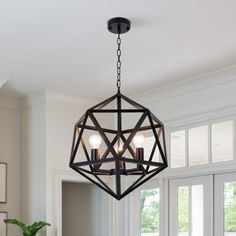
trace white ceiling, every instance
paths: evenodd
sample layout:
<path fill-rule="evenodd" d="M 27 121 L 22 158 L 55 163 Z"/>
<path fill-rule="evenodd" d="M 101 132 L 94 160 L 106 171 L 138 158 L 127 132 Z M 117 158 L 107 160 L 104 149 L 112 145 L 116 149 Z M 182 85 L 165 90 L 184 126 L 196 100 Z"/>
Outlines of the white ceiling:
<path fill-rule="evenodd" d="M 5 87 L 2 92 L 21 95 L 34 90 L 46 89 L 67 94 L 91 98 L 104 97 L 115 92 L 116 71 L 115 67 L 116 61 L 116 36 L 107 32 L 106 23 L 109 18 L 117 16 L 123 16 L 129 18 L 132 22 L 132 31 L 122 36 L 122 84 L 126 93 L 133 94 L 184 80 L 236 64 L 236 0 L 116 0 L 98 0 L 2 0 L 0 11 L 0 80 L 10 80 Z"/>

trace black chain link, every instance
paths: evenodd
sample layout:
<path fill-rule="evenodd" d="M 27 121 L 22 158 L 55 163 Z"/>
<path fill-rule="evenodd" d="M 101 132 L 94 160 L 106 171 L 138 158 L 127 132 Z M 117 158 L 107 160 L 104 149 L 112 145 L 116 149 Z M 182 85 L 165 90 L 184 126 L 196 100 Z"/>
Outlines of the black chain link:
<path fill-rule="evenodd" d="M 117 51 L 117 56 L 118 60 L 117 61 L 117 86 L 119 92 L 121 85 L 121 79 L 120 81 L 121 75 L 121 60 L 120 62 L 121 54 L 121 41 L 120 34 L 118 34 L 117 43 L 118 48 Z"/>

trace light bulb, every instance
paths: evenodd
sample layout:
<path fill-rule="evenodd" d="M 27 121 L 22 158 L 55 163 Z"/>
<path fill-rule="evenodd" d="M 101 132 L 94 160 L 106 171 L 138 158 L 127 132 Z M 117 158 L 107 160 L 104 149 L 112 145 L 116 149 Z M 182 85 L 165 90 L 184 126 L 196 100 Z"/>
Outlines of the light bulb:
<path fill-rule="evenodd" d="M 120 153 L 121 152 L 123 148 L 121 144 L 118 146 L 116 143 L 115 147 L 115 151 L 118 153 Z"/>
<path fill-rule="evenodd" d="M 133 137 L 133 142 L 136 148 L 142 148 L 144 141 L 145 138 L 143 134 L 138 132 L 139 133 L 135 133 L 137 134 Z"/>
<path fill-rule="evenodd" d="M 102 141 L 101 136 L 97 134 L 94 134 L 90 136 L 89 140 L 90 146 L 91 144 L 92 149 L 98 149 L 100 146 Z"/>

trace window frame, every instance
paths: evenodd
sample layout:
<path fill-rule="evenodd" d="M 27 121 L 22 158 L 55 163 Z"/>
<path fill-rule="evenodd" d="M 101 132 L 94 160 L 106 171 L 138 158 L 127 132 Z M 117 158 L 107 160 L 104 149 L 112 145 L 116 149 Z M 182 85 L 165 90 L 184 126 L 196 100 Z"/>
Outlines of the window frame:
<path fill-rule="evenodd" d="M 160 231 L 160 235 L 164 235 L 163 223 L 164 223 L 163 219 L 161 216 L 164 215 L 164 203 L 163 199 L 164 195 L 163 188 L 163 183 L 161 183 L 160 179 L 154 178 L 153 178 L 138 188 L 137 190 L 130 194 L 129 209 L 130 215 L 130 219 L 135 219 L 134 221 L 130 221 L 129 231 L 129 235 L 141 236 L 141 224 L 140 205 L 140 196 L 141 190 L 158 188 L 160 192 Z"/>
<path fill-rule="evenodd" d="M 236 109 L 231 109 L 224 111 L 213 111 L 198 115 L 194 115 L 187 117 L 179 118 L 175 120 L 165 121 L 167 154 L 169 167 L 147 182 L 146 184 L 153 183 L 159 183 L 160 193 L 161 194 L 160 199 L 161 203 L 160 204 L 161 211 L 160 212 L 161 217 L 160 220 L 160 235 L 172 236 L 170 233 L 169 224 L 170 226 L 170 214 L 169 216 L 170 209 L 169 204 L 170 200 L 170 196 L 169 181 L 173 179 L 182 178 L 188 178 L 199 177 L 205 175 L 213 175 L 232 172 L 236 170 Z M 170 168 L 171 164 L 170 155 L 170 136 L 171 132 L 178 131 L 184 129 L 192 128 L 208 124 L 209 130 L 209 134 L 211 134 L 211 128 L 211 124 L 218 123 L 233 120 L 233 160 L 229 161 L 213 163 L 212 162 L 207 164 L 196 166 L 188 166 L 177 168 Z M 137 196 L 136 193 L 140 191 L 137 190 L 130 194 L 127 200 L 128 214 L 128 218 L 130 219 L 127 223 L 128 225 L 126 233 L 124 236 L 130 236 L 128 235 L 136 236 L 141 230 L 137 231 L 137 222 L 133 222 L 137 215 L 134 205 L 135 205 L 135 196 L 137 200 Z M 188 146 L 188 140 L 186 140 L 186 147 Z M 211 147 L 211 140 L 209 141 L 209 147 Z M 211 135 L 207 137 L 211 139 Z M 211 158 L 211 154 L 210 152 L 209 158 Z M 188 133 L 186 130 L 186 136 Z M 186 152 L 188 151 L 186 148 Z"/>
<path fill-rule="evenodd" d="M 169 146 L 168 144 L 169 148 L 168 147 L 169 151 L 169 167 L 172 169 L 184 168 L 184 167 L 188 166 L 188 155 L 187 157 L 188 149 L 188 133 L 187 135 L 188 130 L 186 129 L 180 129 L 178 130 L 169 132 L 168 141 L 169 139 Z M 184 131 L 185 137 L 185 147 L 184 160 L 185 166 L 181 167 L 172 167 L 172 163 L 171 154 L 172 156 L 171 147 L 171 134 L 179 131 Z"/>
<path fill-rule="evenodd" d="M 228 117 L 225 117 L 212 120 L 207 120 L 192 124 L 192 123 L 176 126 L 170 126 L 167 131 L 167 144 L 168 142 L 167 148 L 169 164 L 169 168 L 168 168 L 171 172 L 175 172 L 175 170 L 179 169 L 184 170 L 182 169 L 193 168 L 199 168 L 199 169 L 207 167 L 213 168 L 223 164 L 225 164 L 230 163 L 228 164 L 236 163 L 236 116 L 232 116 Z M 222 161 L 218 162 L 213 162 L 212 159 L 212 125 L 218 123 L 225 122 L 228 121 L 233 121 L 233 159 L 231 160 Z M 202 126 L 206 126 L 207 124 L 208 128 L 208 163 L 194 166 L 190 166 L 189 163 L 189 130 L 193 128 L 197 128 Z M 174 132 L 181 131 L 185 129 L 185 166 L 183 167 L 172 168 L 171 157 L 171 134 Z"/>
<path fill-rule="evenodd" d="M 201 176 L 186 178 L 170 179 L 169 182 L 170 203 L 169 214 L 170 235 L 173 236 L 177 236 L 178 234 L 178 199 L 177 195 L 178 187 L 184 186 L 188 186 L 190 187 L 194 185 L 203 185 L 204 189 L 203 195 L 203 199 L 205 200 L 203 209 L 204 213 L 203 222 L 204 223 L 203 228 L 204 235 L 213 236 L 213 204 L 211 204 L 213 201 L 213 175 L 204 175 L 206 176 Z M 191 217 L 191 200 L 190 200 L 189 219 L 190 221 Z M 190 230 L 189 235 L 191 236 L 191 220 L 189 223 Z M 188 198 L 191 199 L 191 195 Z M 208 206 L 208 208 L 205 207 Z"/>
<path fill-rule="evenodd" d="M 214 179 L 215 185 L 214 193 L 215 199 L 214 203 L 215 207 L 215 213 L 214 217 L 215 225 L 214 232 L 215 230 L 215 236 L 220 236 L 224 235 L 224 186 L 225 182 L 235 182 L 236 180 L 236 172 L 231 172 L 233 173 L 226 173 L 215 175 Z"/>
<path fill-rule="evenodd" d="M 235 126 L 236 122 L 236 121 L 235 117 L 234 119 L 223 120 L 219 122 L 214 122 L 209 125 L 209 132 L 211 132 L 210 135 L 210 162 L 208 162 L 212 164 L 214 163 L 218 163 L 231 161 L 236 160 L 236 156 L 234 151 L 236 150 L 236 141 L 235 137 L 236 138 L 235 134 L 236 130 Z M 213 162 L 212 143 L 212 126 L 216 124 L 224 123 L 225 122 L 230 122 L 228 121 L 232 121 L 232 135 L 233 133 L 232 140 L 232 153 L 233 157 L 232 160 L 228 160 L 222 161 L 216 162 L 218 161 Z"/>

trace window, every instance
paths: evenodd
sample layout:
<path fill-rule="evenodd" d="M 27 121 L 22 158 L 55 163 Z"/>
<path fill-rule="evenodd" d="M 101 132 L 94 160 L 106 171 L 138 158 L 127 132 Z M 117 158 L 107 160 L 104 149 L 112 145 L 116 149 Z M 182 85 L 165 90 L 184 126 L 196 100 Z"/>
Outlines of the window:
<path fill-rule="evenodd" d="M 173 168 L 184 167 L 186 164 L 186 159 L 185 155 L 186 143 L 185 138 L 186 134 L 185 130 L 180 130 L 182 131 L 179 131 L 171 133 L 171 167 Z"/>
<path fill-rule="evenodd" d="M 231 172 L 233 173 L 220 174 L 197 177 L 189 178 L 184 178 L 174 179 L 169 181 L 170 193 L 170 236 L 236 236 L 236 172 Z"/>
<path fill-rule="evenodd" d="M 226 174 L 222 174 L 216 175 L 215 182 L 215 232 L 215 236 L 236 236 L 236 173 L 230 173 Z"/>
<path fill-rule="evenodd" d="M 192 188 L 191 195 L 192 193 L 191 199 L 192 217 L 192 224 L 191 222 L 192 230 L 192 236 L 198 236 L 203 235 L 203 185 L 193 185 Z"/>
<path fill-rule="evenodd" d="M 184 178 L 185 174 L 185 170 L 173 171 L 167 172 L 159 176 L 159 178 L 147 183 L 136 191 L 134 200 L 130 201 L 132 215 L 129 219 L 129 226 L 126 235 L 145 236 L 160 236 L 164 235 L 175 236 L 236 236 L 236 173 L 212 175 L 213 170 L 220 171 L 234 171 L 236 161 L 234 158 L 234 150 L 236 150 L 235 129 L 235 125 L 233 120 L 225 121 L 183 128 L 170 133 L 170 164 L 172 168 L 195 167 L 192 169 L 186 170 L 187 176 L 192 174 L 197 175 L 199 170 L 199 176 Z M 153 140 L 147 136 L 145 139 L 145 147 L 152 147 Z M 194 168 L 203 165 L 210 165 L 210 175 L 207 175 L 208 168 Z M 231 161 L 228 165 L 216 163 Z M 154 157 L 159 159 L 159 152 Z"/>
<path fill-rule="evenodd" d="M 232 181 L 234 182 L 225 182 L 224 185 L 224 235 L 226 236 L 230 235 L 235 236 L 236 234 L 236 181 Z"/>
<path fill-rule="evenodd" d="M 200 127 L 189 129 L 189 135 L 188 133 L 189 141 L 189 165 L 191 166 L 196 165 L 207 164 L 208 162 L 208 126 L 202 126 Z"/>
<path fill-rule="evenodd" d="M 216 124 L 212 124 L 212 162 L 217 162 L 231 160 L 233 159 L 233 121 L 227 121 L 225 122 L 218 123 Z"/>
<path fill-rule="evenodd" d="M 178 208 L 177 212 L 178 216 L 178 235 L 185 234 L 189 234 L 189 187 L 187 186 L 182 186 L 178 188 Z"/>
<path fill-rule="evenodd" d="M 162 220 L 160 216 L 163 209 L 161 206 L 162 203 L 161 198 L 161 194 L 163 194 L 159 185 L 159 181 L 155 179 L 149 181 L 143 185 L 137 190 L 132 193 L 132 200 L 130 203 L 130 214 L 129 233 L 126 235 L 145 236 L 158 236 L 162 235 L 162 230 L 161 224 Z"/>
<path fill-rule="evenodd" d="M 171 168 L 176 168 L 188 166 L 196 166 L 205 164 L 214 163 L 233 160 L 234 140 L 234 122 L 232 120 L 200 126 L 192 128 L 187 128 L 184 130 L 175 131 L 170 134 L 170 138 Z"/>
<path fill-rule="evenodd" d="M 178 188 L 178 236 L 187 235 L 189 235 L 190 229 L 191 227 L 191 235 L 194 236 L 203 236 L 203 185 L 194 185 L 190 187 L 188 186 L 182 186 Z M 190 218 L 190 211 L 191 213 L 191 221 Z"/>
<path fill-rule="evenodd" d="M 141 200 L 140 207 L 141 223 L 140 221 L 141 229 L 141 236 L 158 236 L 160 231 L 160 190 L 157 188 L 153 189 L 147 189 L 141 190 L 140 195 L 141 193 L 140 200 Z"/>
<path fill-rule="evenodd" d="M 212 231 L 211 212 L 212 195 L 211 195 L 213 180 L 212 176 L 205 176 L 203 177 L 185 178 L 170 180 L 170 236 L 210 236 Z"/>

